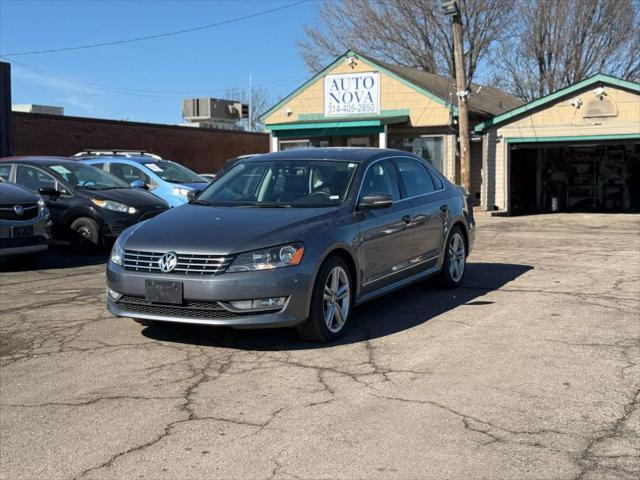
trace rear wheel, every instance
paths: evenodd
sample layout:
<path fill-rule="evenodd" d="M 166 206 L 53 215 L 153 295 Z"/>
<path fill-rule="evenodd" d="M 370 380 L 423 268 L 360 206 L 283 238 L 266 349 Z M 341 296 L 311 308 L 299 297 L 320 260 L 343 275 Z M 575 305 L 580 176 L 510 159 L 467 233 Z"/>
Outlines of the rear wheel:
<path fill-rule="evenodd" d="M 327 342 L 337 339 L 345 329 L 351 311 L 353 295 L 352 281 L 346 264 L 340 257 L 331 257 L 323 263 L 317 276 L 313 291 L 309 318 L 304 323 L 297 327 L 298 334 L 305 340 L 320 342 Z"/>
<path fill-rule="evenodd" d="M 466 268 L 466 247 L 462 231 L 459 226 L 455 226 L 451 231 L 447 240 L 445 254 L 442 269 L 439 275 L 439 284 L 445 288 L 457 288 L 462 282 Z"/>
<path fill-rule="evenodd" d="M 100 229 L 97 223 L 93 219 L 86 217 L 80 217 L 72 222 L 70 227 L 72 235 L 72 242 L 75 248 L 82 252 L 90 251 L 96 248 L 100 245 Z"/>

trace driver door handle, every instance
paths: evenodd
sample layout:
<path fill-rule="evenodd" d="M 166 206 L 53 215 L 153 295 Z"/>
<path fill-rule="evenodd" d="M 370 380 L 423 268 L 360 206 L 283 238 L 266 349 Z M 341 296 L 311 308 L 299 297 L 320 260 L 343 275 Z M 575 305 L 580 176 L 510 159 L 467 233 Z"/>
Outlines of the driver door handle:
<path fill-rule="evenodd" d="M 445 205 L 440 206 L 440 211 L 444 213 L 447 213 L 448 211 L 448 205 L 445 204 Z"/>

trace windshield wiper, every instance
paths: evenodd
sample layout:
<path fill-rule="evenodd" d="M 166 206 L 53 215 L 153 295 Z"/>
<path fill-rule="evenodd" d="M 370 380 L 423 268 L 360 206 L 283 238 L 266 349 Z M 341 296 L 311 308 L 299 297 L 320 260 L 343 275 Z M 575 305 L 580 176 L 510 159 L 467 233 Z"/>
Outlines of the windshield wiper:
<path fill-rule="evenodd" d="M 256 202 L 246 206 L 252 207 L 265 208 L 290 208 L 293 206 L 290 204 L 275 203 L 263 202 Z"/>
<path fill-rule="evenodd" d="M 194 200 L 188 203 L 195 205 L 213 206 L 214 204 L 200 200 Z"/>

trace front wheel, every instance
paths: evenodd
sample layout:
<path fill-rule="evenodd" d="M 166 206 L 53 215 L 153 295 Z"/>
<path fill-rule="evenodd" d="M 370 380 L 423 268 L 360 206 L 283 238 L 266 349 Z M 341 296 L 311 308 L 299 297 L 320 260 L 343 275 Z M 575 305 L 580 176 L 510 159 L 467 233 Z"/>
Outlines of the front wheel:
<path fill-rule="evenodd" d="M 459 226 L 455 226 L 450 233 L 445 246 L 445 255 L 441 271 L 439 275 L 439 284 L 445 288 L 457 288 L 462 282 L 466 268 L 466 252 L 465 243 L 462 231 Z"/>
<path fill-rule="evenodd" d="M 91 251 L 97 248 L 100 244 L 100 229 L 97 223 L 93 219 L 86 217 L 80 217 L 72 222 L 70 226 L 72 237 L 72 243 L 75 248 L 82 253 Z"/>
<path fill-rule="evenodd" d="M 328 342 L 336 339 L 342 334 L 348 321 L 351 311 L 353 296 L 352 281 L 346 264 L 340 257 L 331 257 L 323 263 L 317 276 L 313 291 L 309 318 L 297 328 L 298 334 L 305 340 L 319 342 Z"/>

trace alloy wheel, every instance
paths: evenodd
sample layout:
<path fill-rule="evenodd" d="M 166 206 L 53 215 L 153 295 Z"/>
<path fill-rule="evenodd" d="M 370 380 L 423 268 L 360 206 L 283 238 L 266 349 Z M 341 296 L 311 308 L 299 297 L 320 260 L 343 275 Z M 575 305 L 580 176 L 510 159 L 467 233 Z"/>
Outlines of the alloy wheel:
<path fill-rule="evenodd" d="M 460 281 L 464 273 L 466 257 L 464 240 L 459 232 L 457 232 L 452 235 L 449 245 L 449 272 L 452 280 L 456 282 Z"/>
<path fill-rule="evenodd" d="M 348 274 L 342 267 L 337 266 L 332 269 L 327 278 L 324 288 L 323 304 L 324 306 L 324 315 L 326 326 L 332 333 L 336 333 L 340 331 L 344 325 L 349 312 L 350 304 L 350 290 Z"/>

